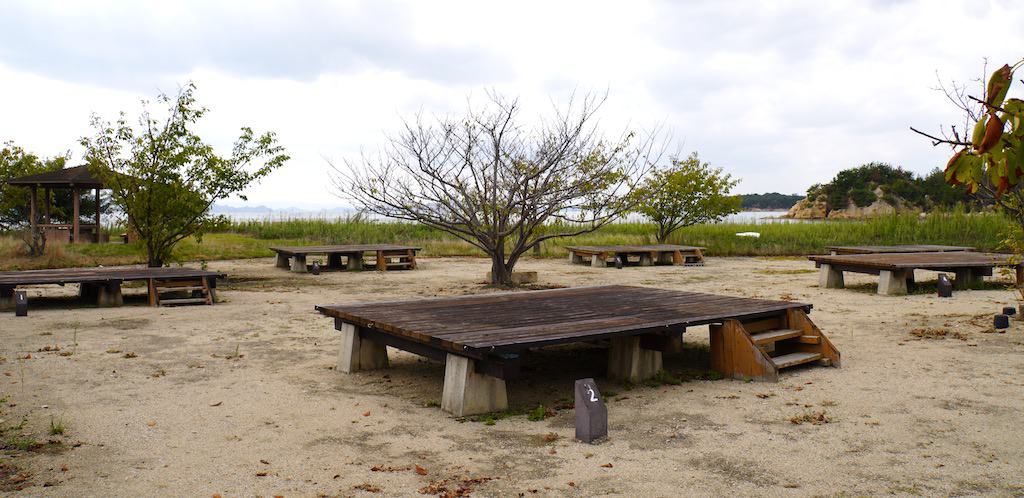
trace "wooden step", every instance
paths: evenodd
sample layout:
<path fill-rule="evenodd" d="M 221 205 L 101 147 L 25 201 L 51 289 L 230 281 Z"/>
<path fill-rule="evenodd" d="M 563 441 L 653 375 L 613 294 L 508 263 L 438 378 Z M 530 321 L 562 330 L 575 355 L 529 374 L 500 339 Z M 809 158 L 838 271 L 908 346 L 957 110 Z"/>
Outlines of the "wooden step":
<path fill-rule="evenodd" d="M 770 358 L 778 369 L 781 369 L 815 361 L 820 359 L 824 356 L 819 353 L 797 352 Z"/>
<path fill-rule="evenodd" d="M 803 344 L 821 344 L 821 337 L 812 335 L 801 335 L 795 342 Z"/>
<path fill-rule="evenodd" d="M 190 304 L 206 303 L 208 302 L 207 298 L 203 297 L 204 298 L 194 298 L 172 299 L 160 299 L 160 304 L 163 305 Z"/>
<path fill-rule="evenodd" d="M 750 335 L 756 345 L 763 345 L 803 335 L 803 331 L 795 329 L 778 329 L 776 330 L 770 330 L 763 332 Z"/>
<path fill-rule="evenodd" d="M 205 290 L 204 286 L 198 285 L 200 286 L 191 286 L 169 287 L 162 287 L 158 286 L 157 291 L 162 293 L 167 292 L 195 291 L 198 290 Z"/>

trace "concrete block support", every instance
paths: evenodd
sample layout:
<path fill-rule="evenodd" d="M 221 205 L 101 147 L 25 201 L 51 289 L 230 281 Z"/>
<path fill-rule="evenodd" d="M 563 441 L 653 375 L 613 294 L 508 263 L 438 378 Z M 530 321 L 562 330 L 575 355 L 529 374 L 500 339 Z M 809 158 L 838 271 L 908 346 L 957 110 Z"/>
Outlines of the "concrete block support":
<path fill-rule="evenodd" d="M 653 262 L 652 258 L 650 254 L 641 254 L 640 256 L 639 265 L 642 266 L 652 266 Z"/>
<path fill-rule="evenodd" d="M 286 269 L 290 268 L 289 259 L 287 256 L 281 253 L 277 253 L 275 267 L 280 268 Z"/>
<path fill-rule="evenodd" d="M 662 367 L 662 352 L 644 349 L 640 345 L 640 336 L 612 338 L 611 347 L 609 353 L 608 377 L 612 379 L 625 380 L 632 382 L 637 382 L 654 376 Z"/>
<path fill-rule="evenodd" d="M 608 266 L 603 256 L 599 254 L 593 254 L 591 262 L 591 266 L 597 268 L 604 268 Z"/>
<path fill-rule="evenodd" d="M 0 310 L 9 310 L 15 307 L 14 291 L 14 287 L 5 287 L 0 289 Z"/>
<path fill-rule="evenodd" d="M 584 260 L 582 256 L 574 252 L 570 251 L 569 258 L 569 262 L 572 264 L 581 264 L 585 261 Z"/>
<path fill-rule="evenodd" d="M 657 264 L 667 264 L 669 265 L 674 264 L 674 256 L 672 252 L 659 252 L 658 255 Z"/>
<path fill-rule="evenodd" d="M 349 270 L 363 270 L 363 260 L 361 255 L 350 255 L 347 259 L 347 263 L 346 268 Z"/>
<path fill-rule="evenodd" d="M 389 366 L 386 346 L 381 343 L 361 337 L 356 326 L 351 324 L 345 323 L 339 331 L 342 335 L 342 339 L 337 369 L 345 373 L 352 373 L 362 370 L 383 369 Z"/>
<path fill-rule="evenodd" d="M 446 365 L 441 405 L 443 410 L 456 416 L 464 416 L 505 410 L 509 407 L 505 380 L 475 372 L 475 362 L 471 359 L 449 353 L 446 358 Z"/>
<path fill-rule="evenodd" d="M 307 256 L 303 255 L 296 254 L 291 257 L 291 271 L 300 273 L 304 273 L 307 271 L 306 266 L 306 257 Z"/>
<path fill-rule="evenodd" d="M 108 283 L 96 285 L 96 300 L 98 306 L 103 307 L 118 307 L 123 305 L 123 299 L 120 282 L 110 282 Z"/>
<path fill-rule="evenodd" d="M 877 292 L 880 295 L 906 295 L 908 291 L 907 280 L 907 276 L 905 271 L 894 271 L 882 270 L 879 274 L 879 284 Z"/>
<path fill-rule="evenodd" d="M 844 288 L 845 285 L 842 271 L 834 269 L 831 265 L 825 264 L 821 264 L 819 272 L 819 287 L 824 288 Z"/>
<path fill-rule="evenodd" d="M 958 290 L 964 290 L 974 286 L 981 285 L 984 281 L 984 276 L 981 272 L 968 268 L 963 269 L 957 269 L 955 272 L 954 288 Z"/>

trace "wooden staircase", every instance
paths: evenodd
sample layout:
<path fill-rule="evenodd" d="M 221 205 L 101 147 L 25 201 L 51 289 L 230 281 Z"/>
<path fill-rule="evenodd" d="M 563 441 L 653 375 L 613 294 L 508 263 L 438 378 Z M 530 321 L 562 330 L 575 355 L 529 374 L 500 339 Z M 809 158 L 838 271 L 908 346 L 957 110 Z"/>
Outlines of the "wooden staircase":
<path fill-rule="evenodd" d="M 149 279 L 148 284 L 150 306 L 172 306 L 190 304 L 200 304 L 213 305 L 215 298 L 215 291 L 210 285 L 206 278 L 182 280 L 171 280 Z M 180 297 L 184 293 L 189 297 Z"/>
<path fill-rule="evenodd" d="M 773 382 L 778 381 L 779 370 L 813 362 L 823 366 L 840 367 L 840 353 L 802 309 L 790 309 L 775 316 L 747 321 L 730 319 L 721 324 L 711 324 L 711 368 L 727 377 Z"/>

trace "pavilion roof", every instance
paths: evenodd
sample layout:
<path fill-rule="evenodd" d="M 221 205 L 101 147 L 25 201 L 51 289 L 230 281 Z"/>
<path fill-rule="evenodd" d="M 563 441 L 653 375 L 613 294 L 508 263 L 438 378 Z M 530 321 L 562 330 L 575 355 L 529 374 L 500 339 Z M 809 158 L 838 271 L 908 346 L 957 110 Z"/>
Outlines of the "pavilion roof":
<path fill-rule="evenodd" d="M 11 185 L 44 187 L 51 188 L 104 188 L 103 180 L 94 174 L 87 165 L 76 166 L 32 175 L 14 178 L 6 182 Z"/>

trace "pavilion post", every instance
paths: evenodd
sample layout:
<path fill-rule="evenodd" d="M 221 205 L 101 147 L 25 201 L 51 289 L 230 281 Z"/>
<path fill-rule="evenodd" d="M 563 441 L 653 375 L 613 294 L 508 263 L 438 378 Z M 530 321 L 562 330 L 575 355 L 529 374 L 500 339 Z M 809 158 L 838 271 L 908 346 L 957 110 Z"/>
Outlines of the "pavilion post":
<path fill-rule="evenodd" d="M 72 243 L 79 243 L 80 217 L 80 190 L 74 187 L 72 190 L 73 211 L 72 228 Z"/>
<path fill-rule="evenodd" d="M 51 223 L 50 207 L 51 189 L 47 186 L 44 190 L 44 198 L 43 202 L 44 216 L 44 220 L 47 225 Z"/>
<path fill-rule="evenodd" d="M 37 188 L 33 186 L 30 192 L 30 228 L 32 232 L 32 237 L 34 238 L 37 232 L 37 205 L 38 201 Z"/>
<path fill-rule="evenodd" d="M 101 243 L 101 228 L 100 224 L 101 218 L 101 206 L 100 202 L 101 200 L 100 189 L 97 187 L 95 190 L 95 234 L 94 243 Z"/>

